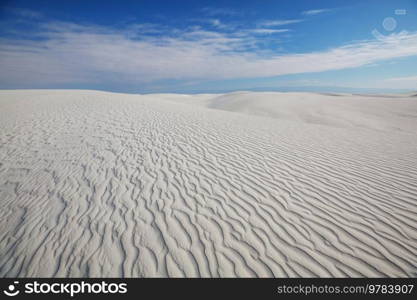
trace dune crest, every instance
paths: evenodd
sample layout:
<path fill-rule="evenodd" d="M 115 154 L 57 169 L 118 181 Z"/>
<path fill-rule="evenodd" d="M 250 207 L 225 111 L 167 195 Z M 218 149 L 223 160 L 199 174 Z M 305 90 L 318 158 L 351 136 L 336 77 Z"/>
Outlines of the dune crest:
<path fill-rule="evenodd" d="M 19 90 L 0 92 L 0 276 L 5 277 L 138 277 L 289 277 L 310 276 L 333 277 L 417 276 L 417 100 L 409 96 L 398 99 L 347 95 L 325 95 L 302 93 L 235 93 L 220 95 L 135 95 L 73 90 Z"/>

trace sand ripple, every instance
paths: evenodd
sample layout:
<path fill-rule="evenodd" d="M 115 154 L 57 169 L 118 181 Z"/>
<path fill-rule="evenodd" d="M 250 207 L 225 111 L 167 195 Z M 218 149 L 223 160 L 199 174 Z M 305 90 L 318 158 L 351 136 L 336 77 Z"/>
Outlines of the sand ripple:
<path fill-rule="evenodd" d="M 137 96 L 88 91 L 1 91 L 0 100 L 0 276 L 58 276 L 126 276 L 218 277 L 379 276 L 405 277 L 417 275 L 417 137 L 415 132 L 376 128 L 331 126 L 210 109 L 151 96 Z"/>

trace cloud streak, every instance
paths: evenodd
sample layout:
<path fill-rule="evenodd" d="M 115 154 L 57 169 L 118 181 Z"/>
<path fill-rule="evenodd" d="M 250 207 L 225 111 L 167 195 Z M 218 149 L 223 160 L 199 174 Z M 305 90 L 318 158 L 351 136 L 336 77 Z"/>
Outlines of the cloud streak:
<path fill-rule="evenodd" d="M 262 48 L 257 44 L 263 41 L 262 34 L 270 34 L 274 32 L 251 32 L 247 30 L 243 32 L 224 33 L 198 29 L 170 30 L 158 36 L 147 35 L 138 30 L 162 30 L 152 25 L 134 26 L 121 30 L 117 30 L 96 26 L 88 26 L 70 23 L 51 22 L 40 25 L 37 35 L 29 39 L 0 39 L 0 88 L 40 87 L 78 83 L 88 84 L 95 83 L 136 85 L 161 80 L 205 80 L 265 77 L 299 73 L 318 72 L 358 67 L 379 61 L 401 57 L 417 55 L 417 33 L 404 33 L 388 35 L 381 40 L 372 40 L 357 42 L 327 50 L 308 53 L 280 54 Z"/>
<path fill-rule="evenodd" d="M 298 19 L 290 19 L 286 20 L 269 20 L 259 23 L 259 26 L 264 27 L 271 27 L 287 25 L 292 24 L 299 23 L 303 21 L 304 20 Z"/>
<path fill-rule="evenodd" d="M 268 34 L 281 33 L 288 32 L 291 30 L 287 29 L 273 29 L 261 28 L 257 29 L 253 29 L 248 31 L 257 34 Z"/>
<path fill-rule="evenodd" d="M 399 81 L 404 82 L 402 81 L 413 82 L 416 86 L 417 84 L 417 76 L 410 76 L 408 77 L 398 77 L 386 79 L 386 81 L 389 81 L 394 82 Z"/>
<path fill-rule="evenodd" d="M 302 15 L 308 16 L 315 15 L 331 11 L 330 9 L 315 9 L 311 10 L 307 10 L 302 12 Z"/>
<path fill-rule="evenodd" d="M 417 75 L 414 76 L 390 78 L 386 79 L 382 82 L 381 86 L 388 87 L 392 87 L 408 89 L 412 89 L 417 90 Z"/>
<path fill-rule="evenodd" d="M 243 14 L 239 11 L 234 9 L 226 8 L 207 7 L 205 7 L 201 9 L 202 12 L 210 16 L 235 16 Z"/>

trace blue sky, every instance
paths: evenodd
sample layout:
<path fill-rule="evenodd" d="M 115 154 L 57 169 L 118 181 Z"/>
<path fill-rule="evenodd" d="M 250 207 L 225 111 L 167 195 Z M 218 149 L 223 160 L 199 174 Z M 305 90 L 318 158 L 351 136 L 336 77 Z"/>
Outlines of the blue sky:
<path fill-rule="evenodd" d="M 1 1 L 0 9 L 0 88 L 76 88 L 138 93 L 165 92 L 195 93 L 202 92 L 221 92 L 237 90 L 388 91 L 400 91 L 417 90 L 417 0 L 385 1 L 381 0 L 355 1 L 322 0 L 196 1 L 16 1 Z"/>

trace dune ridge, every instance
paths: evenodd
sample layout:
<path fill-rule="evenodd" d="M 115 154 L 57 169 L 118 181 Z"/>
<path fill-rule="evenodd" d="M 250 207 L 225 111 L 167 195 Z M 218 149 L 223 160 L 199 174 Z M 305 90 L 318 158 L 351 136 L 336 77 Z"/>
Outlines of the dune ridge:
<path fill-rule="evenodd" d="M 81 90 L 18 90 L 0 92 L 0 277 L 306 277 L 417 277 L 417 101 L 409 96 L 400 99 L 349 95 L 326 95 L 303 93 L 255 93 L 247 92 L 216 95 L 133 95 Z"/>

